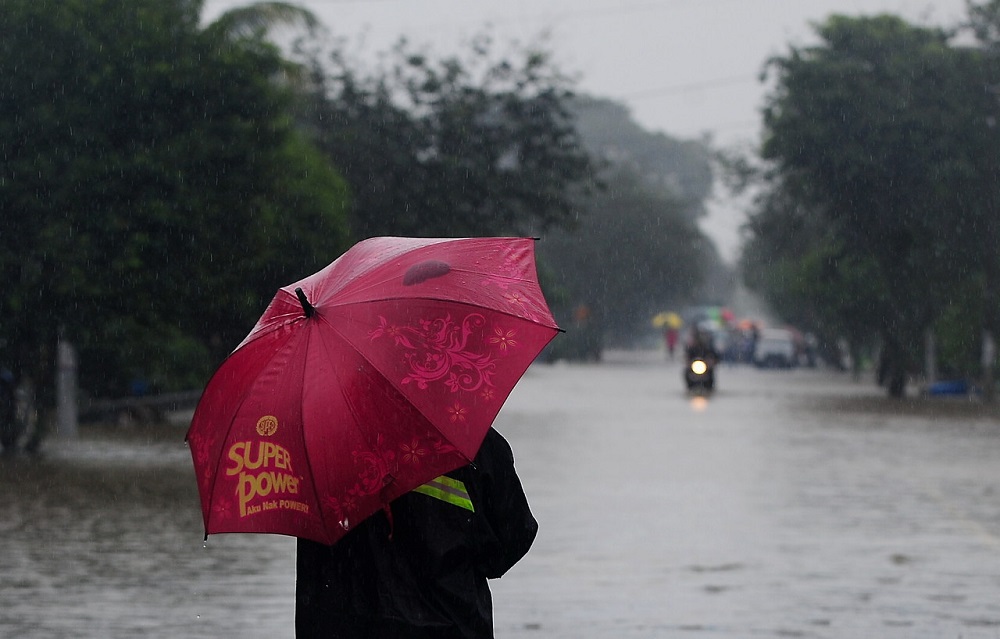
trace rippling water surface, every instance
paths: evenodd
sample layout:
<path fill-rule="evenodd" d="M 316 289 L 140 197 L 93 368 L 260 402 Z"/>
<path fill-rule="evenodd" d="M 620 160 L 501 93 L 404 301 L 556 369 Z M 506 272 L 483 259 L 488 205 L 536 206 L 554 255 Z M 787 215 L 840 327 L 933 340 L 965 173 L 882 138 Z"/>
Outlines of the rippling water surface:
<path fill-rule="evenodd" d="M 739 368 L 721 369 L 717 394 L 700 402 L 682 393 L 678 366 L 649 355 L 621 355 L 600 365 L 533 366 L 508 401 L 496 424 L 513 445 L 523 483 L 541 527 L 535 547 L 508 575 L 494 583 L 497 637 L 502 638 L 783 637 L 1000 638 L 1000 424 L 993 411 L 970 402 L 886 402 L 872 387 L 826 372 L 771 373 Z M 294 540 L 276 536 L 218 535 L 203 543 L 200 510 L 182 426 L 123 431 L 84 427 L 77 442 L 50 441 L 41 459 L 0 458 L 0 637 L 293 637 Z"/>
<path fill-rule="evenodd" d="M 0 476 L 5 502 L 0 508 L 0 633 L 1 637 L 290 637 L 293 614 L 294 541 L 274 536 L 214 535 L 204 544 L 199 504 L 189 454 L 183 442 L 183 427 L 152 432 L 141 428 L 127 433 L 85 430 L 78 443 L 50 441 L 41 459 L 0 459 Z"/>

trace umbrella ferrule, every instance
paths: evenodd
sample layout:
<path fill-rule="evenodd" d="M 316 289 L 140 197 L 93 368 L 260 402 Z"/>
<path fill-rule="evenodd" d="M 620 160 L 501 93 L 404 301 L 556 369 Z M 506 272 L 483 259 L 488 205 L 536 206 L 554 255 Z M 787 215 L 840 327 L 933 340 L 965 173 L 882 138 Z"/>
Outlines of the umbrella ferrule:
<path fill-rule="evenodd" d="M 312 317 L 316 310 L 308 300 L 301 287 L 295 289 L 295 293 L 303 309 L 306 318 Z"/>

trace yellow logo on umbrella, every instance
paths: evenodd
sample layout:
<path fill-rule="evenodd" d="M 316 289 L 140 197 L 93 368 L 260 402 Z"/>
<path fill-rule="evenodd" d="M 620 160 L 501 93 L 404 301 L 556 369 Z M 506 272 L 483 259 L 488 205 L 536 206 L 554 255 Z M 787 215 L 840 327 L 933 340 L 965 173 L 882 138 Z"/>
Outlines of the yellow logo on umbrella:
<path fill-rule="evenodd" d="M 278 425 L 278 421 L 276 417 L 271 415 L 267 415 L 260 418 L 257 423 L 256 428 L 257 433 L 262 436 L 271 436 L 277 431 Z"/>

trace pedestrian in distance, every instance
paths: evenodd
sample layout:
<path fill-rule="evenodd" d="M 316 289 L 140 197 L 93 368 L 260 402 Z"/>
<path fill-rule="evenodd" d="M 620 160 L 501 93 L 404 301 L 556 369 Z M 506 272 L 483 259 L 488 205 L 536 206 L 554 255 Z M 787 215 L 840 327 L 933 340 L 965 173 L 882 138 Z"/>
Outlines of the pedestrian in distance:
<path fill-rule="evenodd" d="M 299 538 L 297 549 L 296 637 L 303 639 L 493 639 L 492 595 L 487 580 L 500 577 L 528 552 L 538 529 L 515 470 L 513 454 L 507 441 L 491 427 L 472 464 L 456 469 L 393 501 L 386 510 L 364 520 L 331 547 Z"/>
<path fill-rule="evenodd" d="M 667 349 L 668 356 L 671 360 L 674 359 L 675 351 L 679 338 L 679 332 L 677 328 L 673 327 L 668 327 L 664 333 L 664 337 Z"/>

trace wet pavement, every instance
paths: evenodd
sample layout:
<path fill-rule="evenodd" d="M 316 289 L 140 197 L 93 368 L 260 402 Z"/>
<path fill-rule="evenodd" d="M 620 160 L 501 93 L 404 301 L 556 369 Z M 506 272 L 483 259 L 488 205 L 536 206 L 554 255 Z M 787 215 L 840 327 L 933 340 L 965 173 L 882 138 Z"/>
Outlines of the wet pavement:
<path fill-rule="evenodd" d="M 704 402 L 683 393 L 679 367 L 656 354 L 616 353 L 600 365 L 534 365 L 512 394 L 496 423 L 514 447 L 519 472 L 541 528 L 534 548 L 507 576 L 493 583 L 497 638 L 529 639 L 777 637 L 1000 638 L 1000 418 L 976 404 L 955 400 L 888 402 L 869 384 L 824 371 L 766 372 L 734 367 L 718 371 L 718 391 Z M 203 545 L 199 509 L 188 454 L 177 432 L 85 433 L 79 443 L 51 442 L 42 461 L 0 459 L 0 637 L 293 637 L 294 541 L 274 536 L 216 535 Z"/>

